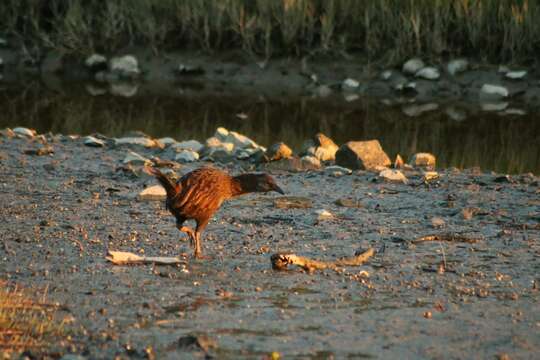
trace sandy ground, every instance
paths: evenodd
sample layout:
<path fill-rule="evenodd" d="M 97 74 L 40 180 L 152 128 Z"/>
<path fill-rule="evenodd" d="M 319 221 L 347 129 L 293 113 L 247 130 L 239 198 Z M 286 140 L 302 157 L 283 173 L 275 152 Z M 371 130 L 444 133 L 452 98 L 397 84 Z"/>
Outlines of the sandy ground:
<path fill-rule="evenodd" d="M 127 148 L 87 148 L 78 140 L 52 141 L 54 154 L 45 156 L 26 155 L 23 151 L 36 146 L 23 139 L 0 139 L 0 276 L 8 281 L 38 290 L 48 286 L 50 299 L 66 306 L 60 313 L 73 319 L 74 346 L 61 352 L 77 352 L 88 358 L 139 357 L 174 358 L 261 358 L 278 351 L 285 359 L 370 358 L 489 358 L 533 359 L 540 350 L 540 192 L 538 176 L 525 175 L 502 178 L 495 174 L 450 170 L 441 171 L 441 181 L 419 186 L 420 178 L 412 176 L 410 185 L 382 183 L 373 174 L 362 171 L 336 178 L 317 171 L 297 173 L 272 172 L 288 194 L 312 199 L 312 209 L 278 209 L 272 204 L 277 195 L 249 195 L 225 204 L 207 227 L 203 244 L 211 260 L 196 261 L 188 257 L 186 266 L 114 266 L 105 260 L 107 249 L 122 250 L 149 255 L 174 256 L 192 251 L 160 201 L 137 201 L 136 194 L 155 180 L 118 170 Z M 368 247 L 375 247 L 379 253 L 363 267 L 309 274 L 297 269 L 279 273 L 270 268 L 270 255 L 281 250 L 320 259 L 348 256 Z M 414 240 L 429 234 L 455 234 L 458 241 L 430 241 L 416 244 Z M 361 208 L 345 208 L 333 203 L 340 198 L 359 199 Z M 198 336 L 206 352 L 197 346 L 185 346 L 187 335 Z M 336 217 L 318 221 L 314 212 L 323 207 Z M 203 164 L 181 167 L 179 174 Z M 239 165 L 231 165 L 230 172 L 239 173 Z M 160 150 L 148 150 L 140 152 L 148 156 Z"/>

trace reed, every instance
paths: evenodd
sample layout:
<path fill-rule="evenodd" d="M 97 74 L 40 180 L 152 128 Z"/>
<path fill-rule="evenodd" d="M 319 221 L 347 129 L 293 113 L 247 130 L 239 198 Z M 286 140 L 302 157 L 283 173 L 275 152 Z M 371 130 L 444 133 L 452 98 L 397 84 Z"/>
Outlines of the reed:
<path fill-rule="evenodd" d="M 407 56 L 420 55 L 434 58 L 446 55 L 463 55 L 494 61 L 528 62 L 535 59 L 535 55 L 540 49 L 540 5 L 537 1 L 523 0 L 252 0 L 115 0 L 104 2 L 97 0 L 3 0 L 0 4 L 0 34 L 31 51 L 38 51 L 49 48 L 80 55 L 88 54 L 95 51 L 114 52 L 129 46 L 144 46 L 157 52 L 169 49 L 189 48 L 213 51 L 235 48 L 266 58 L 274 56 L 302 56 L 321 53 L 340 54 L 361 53 L 372 59 L 390 62 L 401 61 Z"/>

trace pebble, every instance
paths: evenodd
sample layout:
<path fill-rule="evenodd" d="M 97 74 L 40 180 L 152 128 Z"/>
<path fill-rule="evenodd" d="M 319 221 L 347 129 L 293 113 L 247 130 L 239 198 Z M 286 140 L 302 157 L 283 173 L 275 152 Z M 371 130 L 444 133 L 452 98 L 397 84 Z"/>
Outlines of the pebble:
<path fill-rule="evenodd" d="M 432 227 L 436 228 L 440 228 L 445 226 L 446 223 L 445 223 L 444 219 L 443 219 L 439 217 L 434 217 L 431 219 L 431 223 Z"/>
<path fill-rule="evenodd" d="M 314 211 L 317 216 L 317 219 L 320 220 L 326 220 L 334 218 L 334 215 L 328 211 L 324 209 L 319 209 Z"/>
<path fill-rule="evenodd" d="M 324 170 L 325 174 L 329 174 L 335 176 L 336 176 L 336 173 L 339 173 L 338 177 L 339 176 L 344 175 L 348 175 L 352 174 L 352 170 L 351 169 L 336 165 L 331 165 L 333 166 L 327 166 Z"/>
<path fill-rule="evenodd" d="M 384 169 L 379 173 L 379 177 L 387 181 L 394 182 L 398 182 L 406 184 L 408 183 L 408 179 L 406 177 L 400 170 L 392 169 Z"/>
<path fill-rule="evenodd" d="M 266 155 L 270 161 L 275 161 L 277 160 L 290 158 L 293 154 L 293 152 L 291 148 L 284 143 L 283 142 L 279 142 L 279 143 L 274 144 L 267 149 Z"/>

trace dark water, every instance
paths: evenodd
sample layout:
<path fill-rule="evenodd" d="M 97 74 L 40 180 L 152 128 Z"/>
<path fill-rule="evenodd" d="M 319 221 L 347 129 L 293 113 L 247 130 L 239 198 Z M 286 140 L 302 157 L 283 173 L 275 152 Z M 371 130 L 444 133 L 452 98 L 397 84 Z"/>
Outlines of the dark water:
<path fill-rule="evenodd" d="M 141 130 L 155 137 L 170 136 L 180 140 L 193 138 L 203 140 L 212 135 L 219 125 L 242 133 L 267 146 L 281 140 L 298 150 L 305 139 L 320 131 L 331 137 L 339 144 L 349 140 L 379 139 L 387 153 L 392 157 L 399 153 L 406 158 L 418 151 L 433 152 L 437 157 L 439 167 L 454 166 L 460 168 L 478 166 L 482 169 L 506 173 L 540 172 L 540 113 L 528 111 L 523 115 L 502 115 L 497 113 L 481 111 L 479 105 L 440 104 L 439 109 L 414 117 L 405 116 L 402 109 L 404 105 L 384 105 L 380 101 L 361 98 L 348 103 L 341 97 L 328 98 L 294 97 L 265 98 L 255 95 L 232 96 L 228 94 L 202 96 L 183 96 L 175 93 L 156 95 L 141 93 L 129 98 L 108 95 L 90 96 L 82 83 L 60 91 L 48 90 L 37 83 L 0 88 L 0 128 L 22 126 L 36 128 L 40 133 L 85 134 L 97 132 L 112 136 L 119 136 L 131 130 Z M 457 121 L 449 117 L 445 111 L 451 106 L 467 115 L 465 119 Z M 243 119 L 238 116 L 239 112 L 248 116 Z"/>

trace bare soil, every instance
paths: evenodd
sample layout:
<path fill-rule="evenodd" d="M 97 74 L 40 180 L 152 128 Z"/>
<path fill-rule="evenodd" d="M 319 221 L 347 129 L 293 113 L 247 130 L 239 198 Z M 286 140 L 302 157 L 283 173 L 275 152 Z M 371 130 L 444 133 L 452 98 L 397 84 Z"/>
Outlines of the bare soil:
<path fill-rule="evenodd" d="M 27 155 L 23 151 L 37 146 L 27 140 L 0 138 L 0 277 L 36 290 L 48 286 L 50 299 L 64 305 L 62 313 L 72 318 L 73 345 L 59 353 L 76 352 L 88 358 L 139 357 L 164 359 L 189 358 L 263 358 L 277 352 L 285 358 L 317 359 L 336 358 L 490 358 L 533 359 L 540 351 L 540 190 L 538 177 L 529 174 L 507 177 L 470 170 L 441 170 L 441 179 L 426 185 L 415 174 L 409 174 L 410 185 L 381 183 L 374 174 L 360 171 L 337 178 L 318 171 L 293 173 L 276 171 L 272 173 L 289 195 L 308 197 L 313 203 L 313 208 L 275 208 L 273 194 L 246 196 L 224 204 L 208 227 L 202 243 L 211 260 L 192 260 L 189 246 L 160 201 L 138 201 L 136 195 L 144 186 L 156 184 L 153 179 L 120 170 L 127 148 L 88 148 L 78 139 L 57 138 L 50 143 L 55 153 L 43 156 Z M 307 273 L 299 269 L 273 271 L 269 257 L 275 252 L 290 252 L 316 259 L 333 259 L 350 255 L 371 246 L 379 252 L 362 267 Z M 185 266 L 114 266 L 104 258 L 110 248 L 155 256 L 187 255 Z M 357 198 L 362 206 L 348 208 L 334 204 L 336 199 Z M 323 208 L 335 215 L 332 219 L 318 220 L 314 210 Z M 227 170 L 237 174 L 245 164 L 233 164 Z M 159 150 L 136 150 L 145 155 L 159 154 Z M 179 174 L 203 164 L 181 167 Z"/>

